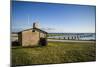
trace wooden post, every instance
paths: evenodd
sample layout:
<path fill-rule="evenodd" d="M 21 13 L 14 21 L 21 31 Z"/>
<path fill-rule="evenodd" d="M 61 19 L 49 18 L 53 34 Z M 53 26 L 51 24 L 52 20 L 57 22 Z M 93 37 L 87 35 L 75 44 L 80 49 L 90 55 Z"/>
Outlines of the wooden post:
<path fill-rule="evenodd" d="M 68 39 L 69 41 L 69 36 Z"/>

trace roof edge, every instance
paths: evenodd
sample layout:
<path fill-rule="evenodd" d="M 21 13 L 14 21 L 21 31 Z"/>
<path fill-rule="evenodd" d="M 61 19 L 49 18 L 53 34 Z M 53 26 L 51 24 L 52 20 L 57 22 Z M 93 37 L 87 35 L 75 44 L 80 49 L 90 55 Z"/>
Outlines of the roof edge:
<path fill-rule="evenodd" d="M 38 28 L 28 28 L 30 29 L 26 29 L 18 32 L 19 33 L 25 31 L 31 30 L 35 29 L 43 32 L 47 34 L 47 32 Z"/>

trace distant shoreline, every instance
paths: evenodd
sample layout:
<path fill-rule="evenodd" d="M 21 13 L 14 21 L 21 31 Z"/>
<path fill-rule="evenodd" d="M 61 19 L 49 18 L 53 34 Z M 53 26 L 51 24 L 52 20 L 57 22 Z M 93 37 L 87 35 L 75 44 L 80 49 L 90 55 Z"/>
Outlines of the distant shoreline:
<path fill-rule="evenodd" d="M 50 42 L 86 42 L 95 43 L 97 41 L 95 40 L 64 40 L 52 39 L 46 39 Z"/>

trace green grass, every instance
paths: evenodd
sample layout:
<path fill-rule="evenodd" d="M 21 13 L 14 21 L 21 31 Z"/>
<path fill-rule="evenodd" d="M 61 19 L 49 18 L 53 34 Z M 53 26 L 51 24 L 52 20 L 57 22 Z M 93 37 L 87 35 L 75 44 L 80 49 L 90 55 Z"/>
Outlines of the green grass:
<path fill-rule="evenodd" d="M 96 59 L 96 55 L 95 53 L 96 47 L 95 43 L 73 43 L 57 42 L 50 42 L 49 41 L 48 46 L 42 47 L 34 47 L 26 48 L 18 47 L 12 48 L 12 64 L 15 65 L 23 65 L 38 64 L 45 64 L 60 63 L 67 63 L 78 62 L 95 61 Z"/>

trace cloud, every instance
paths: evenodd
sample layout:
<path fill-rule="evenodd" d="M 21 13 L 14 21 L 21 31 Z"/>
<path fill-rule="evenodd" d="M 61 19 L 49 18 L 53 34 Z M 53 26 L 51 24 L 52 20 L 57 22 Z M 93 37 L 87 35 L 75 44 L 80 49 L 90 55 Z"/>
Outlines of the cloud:
<path fill-rule="evenodd" d="M 46 28 L 42 28 L 40 29 L 47 30 L 55 30 L 55 28 L 51 28 L 47 27 Z"/>
<path fill-rule="evenodd" d="M 40 28 L 43 30 L 49 32 L 53 32 L 57 30 L 55 28 L 51 28 L 47 27 L 45 28 Z"/>

